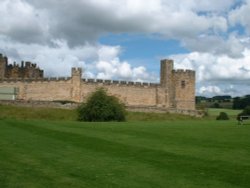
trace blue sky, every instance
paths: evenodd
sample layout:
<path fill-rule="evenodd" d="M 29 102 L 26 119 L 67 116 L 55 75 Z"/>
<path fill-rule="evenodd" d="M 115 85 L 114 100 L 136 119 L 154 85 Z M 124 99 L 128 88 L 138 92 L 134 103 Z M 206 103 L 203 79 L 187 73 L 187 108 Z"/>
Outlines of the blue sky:
<path fill-rule="evenodd" d="M 196 94 L 208 96 L 219 95 L 229 95 L 238 96 L 250 93 L 250 15 L 250 0 L 228 0 L 224 1 L 210 0 L 127 0 L 73 0 L 69 1 L 49 0 L 0 0 L 0 24 L 5 27 L 0 28 L 0 52 L 9 57 L 10 62 L 16 61 L 19 63 L 23 60 L 36 62 L 45 72 L 46 76 L 69 76 L 72 66 L 82 67 L 84 71 L 84 77 L 91 78 L 129 80 L 147 82 L 159 82 L 160 58 L 170 58 L 174 60 L 176 69 L 191 69 L 196 71 Z"/>
<path fill-rule="evenodd" d="M 150 35 L 138 34 L 111 34 L 100 37 L 98 41 L 102 44 L 106 45 L 115 46 L 119 45 L 122 48 L 120 56 L 121 60 L 126 60 L 130 62 L 135 66 L 139 66 L 141 65 L 145 66 L 149 70 L 155 72 L 159 72 L 160 70 L 159 64 L 160 60 L 173 54 L 179 54 L 188 53 L 188 50 L 181 46 L 180 42 L 178 40 L 170 39 L 166 39 L 154 34 Z"/>

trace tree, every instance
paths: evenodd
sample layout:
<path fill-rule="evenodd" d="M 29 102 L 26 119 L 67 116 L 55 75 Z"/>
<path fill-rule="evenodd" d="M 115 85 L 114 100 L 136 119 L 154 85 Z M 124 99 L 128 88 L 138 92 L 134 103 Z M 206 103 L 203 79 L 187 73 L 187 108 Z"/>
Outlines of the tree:
<path fill-rule="evenodd" d="M 247 106 L 242 112 L 237 115 L 237 120 L 240 121 L 240 116 L 250 116 L 250 106 Z"/>
<path fill-rule="evenodd" d="M 229 120 L 229 118 L 227 114 L 227 113 L 224 112 L 220 112 L 219 116 L 217 116 L 216 120 Z"/>
<path fill-rule="evenodd" d="M 250 95 L 246 95 L 246 96 L 239 98 L 241 97 L 235 97 L 233 101 L 233 109 L 245 109 L 246 107 L 250 105 Z"/>
<path fill-rule="evenodd" d="M 215 102 L 212 106 L 212 108 L 221 108 L 220 104 L 216 102 L 216 104 Z"/>
<path fill-rule="evenodd" d="M 125 106 L 124 104 L 120 102 L 118 98 L 114 96 L 109 96 L 106 91 L 102 88 L 98 88 L 97 90 L 90 95 L 87 99 L 86 103 L 82 103 L 78 108 L 78 120 L 81 121 L 88 121 L 92 122 L 101 121 L 125 121 Z"/>

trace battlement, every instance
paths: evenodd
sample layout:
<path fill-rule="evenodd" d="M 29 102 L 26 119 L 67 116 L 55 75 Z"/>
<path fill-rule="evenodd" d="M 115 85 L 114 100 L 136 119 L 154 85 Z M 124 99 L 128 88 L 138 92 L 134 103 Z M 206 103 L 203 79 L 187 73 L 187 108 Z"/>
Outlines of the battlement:
<path fill-rule="evenodd" d="M 0 79 L 0 83 L 8 82 L 9 83 L 27 82 L 55 82 L 53 81 L 60 82 L 58 81 L 63 82 L 61 81 L 65 82 L 64 81 L 66 82 L 70 80 L 72 78 L 70 77 L 48 77 L 46 78 L 8 78 Z"/>
<path fill-rule="evenodd" d="M 141 82 L 126 81 L 118 80 L 112 80 L 96 79 L 87 79 L 86 78 L 82 79 L 83 82 L 87 84 L 95 84 L 102 83 L 104 85 L 117 85 L 134 86 L 140 86 L 144 87 L 142 86 L 155 87 L 160 85 L 157 83 Z"/>
<path fill-rule="evenodd" d="M 74 74 L 82 74 L 82 68 L 76 67 L 72 67 L 71 71 L 73 75 Z"/>
<path fill-rule="evenodd" d="M 3 56 L 1 53 L 0 58 L 0 78 L 3 79 L 8 78 L 8 79 L 27 78 L 43 78 L 43 70 L 39 70 L 41 69 L 35 64 L 30 62 L 25 62 L 25 64 L 22 60 L 21 65 L 21 66 L 15 62 L 13 64 L 9 64 L 8 62 L 8 58 Z"/>
<path fill-rule="evenodd" d="M 191 70 L 186 69 L 188 70 L 182 69 L 176 69 L 178 70 L 174 70 L 172 71 L 174 75 L 184 75 L 191 76 L 195 76 L 195 71 Z"/>

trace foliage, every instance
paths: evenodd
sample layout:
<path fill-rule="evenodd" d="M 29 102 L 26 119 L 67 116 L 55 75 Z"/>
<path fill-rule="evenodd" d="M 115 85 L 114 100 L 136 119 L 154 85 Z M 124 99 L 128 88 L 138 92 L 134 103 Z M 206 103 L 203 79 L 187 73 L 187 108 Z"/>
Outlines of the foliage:
<path fill-rule="evenodd" d="M 216 104 L 215 102 L 212 106 L 212 108 L 221 108 L 220 104 L 216 102 Z"/>
<path fill-rule="evenodd" d="M 239 97 L 235 97 L 233 101 L 233 109 L 244 109 L 248 106 L 250 106 L 250 95 L 247 95 L 241 98 Z"/>
<path fill-rule="evenodd" d="M 238 114 L 237 118 L 238 122 L 240 120 L 240 116 L 250 116 L 250 106 L 247 106 L 242 112 Z"/>
<path fill-rule="evenodd" d="M 232 109 L 233 100 L 232 100 L 231 96 L 224 95 L 226 96 L 216 96 L 209 98 L 208 97 L 196 96 L 196 108 L 201 110 L 202 106 L 212 108 L 223 108 Z"/>
<path fill-rule="evenodd" d="M 208 97 L 200 96 L 196 96 L 196 104 L 198 104 L 204 102 L 221 102 L 219 103 L 224 102 L 231 102 L 232 97 L 229 95 L 225 95 L 223 96 L 214 96 L 210 98 Z"/>
<path fill-rule="evenodd" d="M 125 121 L 125 108 L 124 104 L 121 103 L 117 97 L 107 95 L 107 93 L 103 88 L 99 88 L 89 96 L 86 102 L 87 103 L 82 103 L 78 108 L 78 120 L 81 121 L 91 121 L 89 122 L 98 121 Z"/>
<path fill-rule="evenodd" d="M 33 119 L 54 120 L 73 121 L 77 119 L 77 115 L 79 113 L 75 110 L 71 109 L 49 108 L 28 107 L 0 105 L 0 119 Z M 159 113 L 155 113 L 149 112 L 151 113 L 143 112 L 126 112 L 126 120 L 129 121 L 155 121 L 178 120 L 183 120 L 200 119 L 195 117 L 179 114 Z"/>
<path fill-rule="evenodd" d="M 227 114 L 227 113 L 224 112 L 220 112 L 219 116 L 217 116 L 216 120 L 229 120 L 229 118 Z"/>

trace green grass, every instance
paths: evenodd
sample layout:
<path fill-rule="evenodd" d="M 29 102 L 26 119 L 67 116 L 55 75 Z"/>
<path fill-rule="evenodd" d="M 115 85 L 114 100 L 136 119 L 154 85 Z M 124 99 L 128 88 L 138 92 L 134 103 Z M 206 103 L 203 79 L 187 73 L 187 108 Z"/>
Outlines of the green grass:
<path fill-rule="evenodd" d="M 68 121 L 28 120 L 12 120 L 7 118 L 0 120 L 0 187 L 86 187 L 125 187 L 149 187 L 178 188 L 223 187 L 227 188 L 250 187 L 250 125 L 238 126 L 236 121 L 219 121 L 185 120 L 157 122 L 91 123 L 83 123 Z"/>
<path fill-rule="evenodd" d="M 33 119 L 52 120 L 69 120 L 69 121 L 78 119 L 77 118 L 77 115 L 76 110 L 63 109 L 51 108 L 41 108 L 33 107 L 35 108 L 29 107 L 24 107 L 8 105 L 1 105 L 0 103 L 0 119 L 8 118 L 15 119 Z"/>
<path fill-rule="evenodd" d="M 208 110 L 208 114 L 210 117 L 215 119 L 220 113 L 220 112 L 224 112 L 228 114 L 227 115 L 232 119 L 235 119 L 240 112 L 242 112 L 242 110 L 225 109 L 218 108 L 209 108 Z"/>
<path fill-rule="evenodd" d="M 76 110 L 61 109 L 51 108 L 38 108 L 12 106 L 4 105 L 0 105 L 0 119 L 8 118 L 17 119 L 32 119 L 53 120 L 65 120 L 72 121 L 77 120 L 77 114 Z M 176 114 L 158 113 L 154 113 L 132 112 L 127 112 L 127 113 L 126 117 L 127 121 L 156 121 L 177 120 L 187 120 L 196 119 L 196 118 L 185 115 Z"/>

